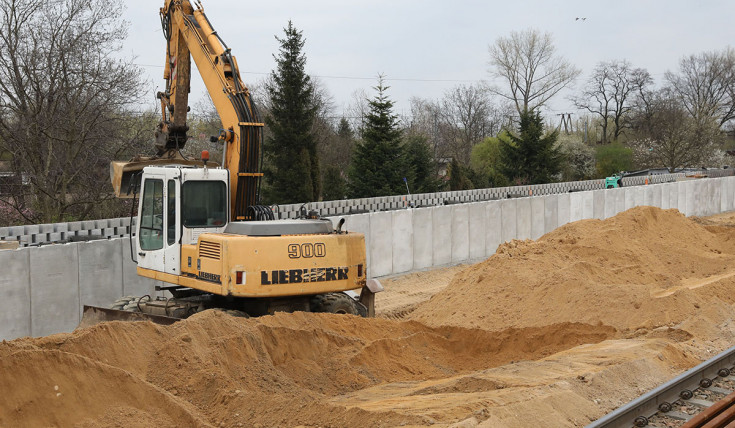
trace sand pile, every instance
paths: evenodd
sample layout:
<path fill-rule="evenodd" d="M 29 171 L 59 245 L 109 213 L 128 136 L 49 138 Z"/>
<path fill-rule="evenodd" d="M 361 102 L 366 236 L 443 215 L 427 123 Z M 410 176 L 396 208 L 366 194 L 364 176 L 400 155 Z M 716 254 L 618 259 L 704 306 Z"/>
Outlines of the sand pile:
<path fill-rule="evenodd" d="M 502 245 L 494 256 L 459 273 L 449 286 L 413 312 L 409 318 L 431 325 L 448 325 L 496 330 L 511 327 L 526 327 L 568 322 L 610 325 L 622 331 L 653 328 L 681 323 L 695 314 L 720 320 L 730 316 L 730 305 L 734 300 L 731 292 L 735 273 L 727 270 L 735 263 L 735 243 L 732 231 L 715 233 L 675 210 L 663 210 L 651 207 L 637 207 L 606 220 L 586 220 L 566 225 L 544 236 L 539 241 L 514 241 Z"/>
<path fill-rule="evenodd" d="M 426 424 L 424 417 L 400 415 L 388 410 L 372 412 L 366 420 L 365 411 L 328 403 L 326 398 L 384 383 L 437 379 L 494 367 L 516 360 L 536 359 L 586 343 L 596 343 L 615 336 L 612 327 L 566 324 L 492 332 L 452 327 L 431 328 L 418 323 L 309 313 L 283 314 L 255 319 L 238 319 L 212 310 L 166 327 L 142 322 L 133 323 L 113 322 L 39 339 L 22 339 L 0 344 L 0 391 L 0 426 L 40 426 L 57 425 L 108 426 L 111 421 L 126 426 L 203 426 L 210 425 L 239 426 L 289 426 L 301 424 L 339 426 L 358 425 L 369 419 L 373 425 Z"/>
<path fill-rule="evenodd" d="M 26 338 L 0 343 L 0 426 L 149 427 L 207 426 L 248 427 L 295 426 L 448 426 L 485 427 L 582 426 L 723 349 L 735 339 L 735 296 L 735 215 L 705 224 L 673 212 L 643 206 L 604 221 L 589 220 L 567 225 L 535 241 L 516 241 L 503 245 L 492 258 L 459 271 L 447 287 L 427 272 L 411 275 L 414 285 L 401 291 L 388 289 L 381 300 L 397 294 L 401 304 L 387 305 L 386 317 L 408 317 L 412 320 L 369 319 L 340 315 L 297 313 L 242 320 L 211 310 L 167 327 L 144 322 L 111 322 L 43 338 Z M 385 282 L 399 289 L 400 280 Z"/>

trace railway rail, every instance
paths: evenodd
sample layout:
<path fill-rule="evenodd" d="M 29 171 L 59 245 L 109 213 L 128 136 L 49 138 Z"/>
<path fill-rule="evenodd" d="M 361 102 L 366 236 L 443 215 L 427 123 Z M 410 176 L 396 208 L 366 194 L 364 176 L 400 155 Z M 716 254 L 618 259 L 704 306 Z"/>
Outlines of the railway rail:
<path fill-rule="evenodd" d="M 681 427 L 687 428 L 704 427 L 735 427 L 735 346 L 726 350 L 662 385 L 586 426 L 586 428 L 606 428 Z"/>

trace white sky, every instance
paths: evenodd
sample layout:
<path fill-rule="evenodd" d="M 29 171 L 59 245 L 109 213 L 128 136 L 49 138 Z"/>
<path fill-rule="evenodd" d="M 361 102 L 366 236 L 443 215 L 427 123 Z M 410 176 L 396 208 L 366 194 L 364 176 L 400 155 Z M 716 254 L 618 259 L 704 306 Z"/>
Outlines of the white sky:
<path fill-rule="evenodd" d="M 503 1 L 457 0 L 452 1 L 380 0 L 350 2 L 329 0 L 253 2 L 249 1 L 201 0 L 209 19 L 236 56 L 246 84 L 251 85 L 263 79 L 275 66 L 272 55 L 277 52 L 278 44 L 274 36 L 282 37 L 289 18 L 306 39 L 307 73 L 318 76 L 333 98 L 336 115 L 341 115 L 356 90 L 364 89 L 372 96 L 378 73 L 386 74 L 390 88 L 387 93 L 396 103 L 396 113 L 409 114 L 409 98 L 418 97 L 436 100 L 455 85 L 491 79 L 488 72 L 488 46 L 511 31 L 533 28 L 552 33 L 558 53 L 583 70 L 579 85 L 587 78 L 597 62 L 606 60 L 627 59 L 636 67 L 646 68 L 658 84 L 667 70 L 675 70 L 681 57 L 702 51 L 719 50 L 735 43 L 735 0 L 671 0 L 565 1 L 529 0 Z M 165 49 L 158 13 L 163 1 L 128 0 L 125 18 L 131 25 L 123 54 L 137 57 L 136 63 L 143 65 L 149 79 L 159 89 L 164 85 L 162 77 Z M 550 114 L 575 111 L 563 94 L 552 100 Z M 205 91 L 200 78 L 193 77 L 191 101 L 192 107 Z"/>

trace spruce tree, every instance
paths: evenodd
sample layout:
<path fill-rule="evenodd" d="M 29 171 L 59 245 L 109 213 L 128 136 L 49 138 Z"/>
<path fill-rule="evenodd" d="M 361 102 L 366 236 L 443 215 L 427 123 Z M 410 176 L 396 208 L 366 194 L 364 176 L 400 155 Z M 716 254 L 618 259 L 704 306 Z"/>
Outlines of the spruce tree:
<path fill-rule="evenodd" d="M 401 130 L 399 129 L 397 116 L 392 113 L 393 103 L 386 94 L 388 87 L 384 86 L 382 76 L 380 76 L 378 86 L 374 88 L 377 92 L 375 98 L 369 101 L 369 111 L 366 117 L 361 140 L 356 144 L 348 174 L 348 190 L 351 198 L 359 198 L 403 194 L 407 193 L 403 179 L 410 173 L 401 139 Z"/>
<path fill-rule="evenodd" d="M 410 179 L 408 177 L 411 193 L 430 193 L 439 191 L 442 183 L 438 178 L 436 168 L 430 148 L 427 143 L 427 137 L 419 135 L 413 135 L 407 137 L 404 143 L 407 161 L 411 168 Z"/>
<path fill-rule="evenodd" d="M 291 203 L 306 202 L 318 200 L 320 193 L 319 159 L 317 153 L 317 141 L 312 131 L 317 109 L 314 97 L 314 85 L 305 71 L 306 58 L 302 51 L 305 41 L 302 37 L 302 32 L 297 30 L 289 20 L 284 38 L 275 37 L 280 44 L 279 54 L 274 56 L 277 67 L 271 74 L 271 81 L 265 86 L 271 102 L 270 115 L 265 119 L 270 132 L 264 148 L 266 159 L 264 169 L 266 184 L 264 191 L 264 199 L 269 203 Z"/>
<path fill-rule="evenodd" d="M 501 143 L 500 149 L 501 171 L 513 184 L 541 184 L 553 181 L 561 171 L 563 155 L 555 143 L 558 135 L 557 130 L 544 135 L 543 119 L 538 111 L 531 110 L 521 113 L 519 127 L 517 135 L 509 133 L 500 137 Z"/>

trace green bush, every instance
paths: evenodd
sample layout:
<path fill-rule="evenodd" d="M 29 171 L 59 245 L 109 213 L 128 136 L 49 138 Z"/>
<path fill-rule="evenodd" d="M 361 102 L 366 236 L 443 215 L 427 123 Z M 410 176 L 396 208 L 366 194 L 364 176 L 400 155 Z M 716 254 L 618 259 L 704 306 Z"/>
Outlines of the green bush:
<path fill-rule="evenodd" d="M 604 145 L 597 147 L 596 152 L 596 165 L 598 177 L 608 177 L 620 171 L 630 171 L 633 167 L 633 150 L 618 142 L 613 143 Z"/>

